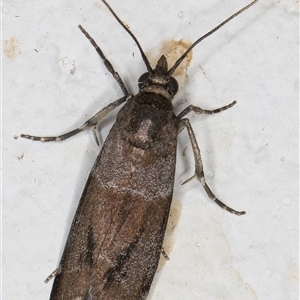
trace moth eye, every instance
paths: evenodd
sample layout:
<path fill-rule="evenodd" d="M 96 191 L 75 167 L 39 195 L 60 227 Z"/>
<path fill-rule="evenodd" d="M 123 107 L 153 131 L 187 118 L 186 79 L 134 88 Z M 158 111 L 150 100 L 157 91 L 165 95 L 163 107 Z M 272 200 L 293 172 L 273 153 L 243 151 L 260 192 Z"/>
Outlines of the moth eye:
<path fill-rule="evenodd" d="M 148 72 L 147 72 L 143 74 L 139 77 L 138 83 L 139 89 L 141 89 L 148 85 L 150 81 L 150 76 Z"/>
<path fill-rule="evenodd" d="M 172 77 L 171 77 L 168 83 L 167 84 L 167 90 L 171 97 L 173 97 L 178 91 L 178 84 L 176 79 Z"/>

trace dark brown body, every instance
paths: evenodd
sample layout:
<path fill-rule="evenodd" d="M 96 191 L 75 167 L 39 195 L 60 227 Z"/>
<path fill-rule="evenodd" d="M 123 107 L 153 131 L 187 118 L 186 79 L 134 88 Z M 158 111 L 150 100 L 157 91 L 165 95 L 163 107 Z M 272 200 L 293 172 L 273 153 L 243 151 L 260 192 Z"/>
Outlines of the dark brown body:
<path fill-rule="evenodd" d="M 51 294 L 50 300 L 77 300 L 81 299 L 112 300 L 132 300 L 145 299 L 149 291 L 159 260 L 173 192 L 176 152 L 178 119 L 174 116 L 172 103 L 160 95 L 152 93 L 142 92 L 127 102 L 120 111 L 90 174 L 84 190 L 72 225 Z"/>

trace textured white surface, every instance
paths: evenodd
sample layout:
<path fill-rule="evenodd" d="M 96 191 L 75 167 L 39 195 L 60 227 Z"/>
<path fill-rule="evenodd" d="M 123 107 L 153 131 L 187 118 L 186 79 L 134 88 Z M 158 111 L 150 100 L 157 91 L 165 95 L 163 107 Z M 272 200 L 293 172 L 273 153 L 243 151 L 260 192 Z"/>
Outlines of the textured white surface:
<path fill-rule="evenodd" d="M 180 133 L 177 172 L 174 197 L 182 204 L 181 216 L 174 233 L 174 245 L 169 260 L 156 275 L 149 299 L 203 299 L 208 300 L 225 299 L 236 300 L 265 299 L 269 300 L 298 299 L 298 224 L 299 212 L 298 141 L 299 137 L 298 80 L 298 9 L 296 1 L 265 0 L 260 2 L 194 49 L 191 65 L 187 71 L 188 78 L 174 102 L 177 113 L 191 103 L 209 109 L 216 108 L 237 100 L 238 104 L 229 110 L 213 116 L 189 116 L 201 149 L 208 182 L 215 193 L 226 203 L 234 208 L 247 211 L 246 216 L 238 217 L 225 212 L 210 201 L 196 179 L 182 187 L 179 183 L 193 174 L 193 158 L 186 132 Z M 99 150 L 94 141 L 91 132 L 85 132 L 60 144 L 35 142 L 13 137 L 22 133 L 41 135 L 61 134 L 80 125 L 97 111 L 123 94 L 105 68 L 93 48 L 77 27 L 81 23 L 102 48 L 133 93 L 137 91 L 137 79 L 145 70 L 140 54 L 131 39 L 118 24 L 101 2 L 52 1 L 3 1 L 2 12 L 3 20 L 2 51 L 3 73 L 3 161 L 2 244 L 3 250 L 2 299 L 48 299 L 52 283 L 44 284 L 43 280 L 57 267 L 77 204 L 89 172 Z M 184 39 L 193 41 L 246 4 L 246 0 L 230 1 L 205 0 L 125 1 L 111 0 L 110 4 L 136 35 L 146 53 L 165 39 Z M 102 122 L 100 135 L 103 140 L 114 120 L 115 112 Z M 185 158 L 180 155 L 185 146 L 188 146 Z"/>

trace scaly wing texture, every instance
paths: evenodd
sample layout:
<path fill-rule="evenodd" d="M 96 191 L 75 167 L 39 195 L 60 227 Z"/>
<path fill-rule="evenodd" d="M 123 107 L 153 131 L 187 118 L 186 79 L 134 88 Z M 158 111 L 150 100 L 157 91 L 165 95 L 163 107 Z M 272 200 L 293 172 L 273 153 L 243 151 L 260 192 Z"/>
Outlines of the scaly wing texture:
<path fill-rule="evenodd" d="M 128 104 L 120 112 L 116 123 L 113 127 L 92 170 L 80 201 L 70 232 L 60 265 L 60 271 L 55 279 L 50 300 L 81 300 L 85 299 L 118 300 L 141 300 L 147 297 L 158 264 L 173 192 L 176 152 L 176 141 L 177 137 L 176 120 L 171 113 L 166 114 L 158 125 L 155 119 L 160 112 L 155 108 L 146 107 L 142 118 L 133 111 L 137 103 Z M 151 140 L 151 146 L 146 145 Z M 161 147 L 162 143 L 168 147 Z"/>

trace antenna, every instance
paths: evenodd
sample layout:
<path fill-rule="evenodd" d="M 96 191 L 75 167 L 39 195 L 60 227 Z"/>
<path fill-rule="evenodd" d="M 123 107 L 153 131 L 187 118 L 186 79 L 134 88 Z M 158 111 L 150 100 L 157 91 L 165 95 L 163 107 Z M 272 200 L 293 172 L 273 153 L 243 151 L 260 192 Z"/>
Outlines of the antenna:
<path fill-rule="evenodd" d="M 153 69 L 152 69 L 148 60 L 144 52 L 137 39 L 134 35 L 129 29 L 119 18 L 113 10 L 105 0 L 102 0 L 102 1 L 107 7 L 116 19 L 120 24 L 129 34 L 133 39 L 137 45 L 139 49 L 143 60 L 146 65 L 148 71 L 150 75 L 153 74 Z"/>
<path fill-rule="evenodd" d="M 231 16 L 217 26 L 213 29 L 195 41 L 186 51 L 175 63 L 172 68 L 167 72 L 168 76 L 171 76 L 174 72 L 176 69 L 187 55 L 196 45 L 209 36 L 222 27 L 227 23 L 249 8 L 257 2 L 260 0 L 255 0 L 249 4 Z"/>
<path fill-rule="evenodd" d="M 222 27 L 227 23 L 255 4 L 255 3 L 259 1 L 260 0 L 255 0 L 228 18 L 213 29 L 195 41 L 186 51 L 175 63 L 172 67 L 167 73 L 167 77 L 171 77 L 171 76 L 190 51 L 198 44 L 206 38 Z M 153 73 L 153 69 L 152 69 L 148 60 L 142 48 L 137 39 L 134 35 L 129 29 L 119 18 L 113 10 L 105 0 L 101 0 L 107 7 L 115 18 L 119 23 L 129 34 L 132 37 L 139 49 L 143 60 L 147 68 L 149 74 L 152 75 Z"/>

